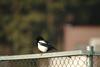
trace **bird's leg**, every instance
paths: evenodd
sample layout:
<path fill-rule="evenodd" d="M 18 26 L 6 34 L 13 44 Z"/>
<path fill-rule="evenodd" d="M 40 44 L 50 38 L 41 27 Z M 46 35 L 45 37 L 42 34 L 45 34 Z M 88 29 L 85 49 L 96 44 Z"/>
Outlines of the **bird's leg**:
<path fill-rule="evenodd" d="M 39 54 L 42 56 L 42 53 Z"/>
<path fill-rule="evenodd" d="M 43 53 L 40 51 L 40 55 L 41 57 Z"/>

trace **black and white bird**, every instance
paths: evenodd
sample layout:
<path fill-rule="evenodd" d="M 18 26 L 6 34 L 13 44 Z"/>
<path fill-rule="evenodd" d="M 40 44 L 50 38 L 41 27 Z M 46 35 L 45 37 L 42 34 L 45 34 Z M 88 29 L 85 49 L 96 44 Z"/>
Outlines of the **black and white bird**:
<path fill-rule="evenodd" d="M 34 46 L 35 45 L 38 47 L 39 51 L 43 52 L 47 52 L 52 50 L 56 50 L 58 49 L 54 48 L 52 44 L 44 39 L 43 37 L 39 36 L 39 38 L 38 36 L 34 42 Z"/>

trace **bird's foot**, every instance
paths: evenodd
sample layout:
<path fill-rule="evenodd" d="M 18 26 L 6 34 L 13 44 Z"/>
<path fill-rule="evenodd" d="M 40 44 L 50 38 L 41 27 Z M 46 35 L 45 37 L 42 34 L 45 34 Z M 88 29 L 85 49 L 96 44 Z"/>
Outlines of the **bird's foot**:
<path fill-rule="evenodd" d="M 41 57 L 43 53 L 40 53 Z"/>

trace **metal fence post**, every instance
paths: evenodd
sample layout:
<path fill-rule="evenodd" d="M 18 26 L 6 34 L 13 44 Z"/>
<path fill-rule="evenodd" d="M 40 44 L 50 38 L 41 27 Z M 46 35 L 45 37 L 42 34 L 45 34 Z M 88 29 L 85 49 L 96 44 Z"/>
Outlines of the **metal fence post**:
<path fill-rule="evenodd" d="M 93 46 L 89 46 L 89 52 L 88 56 L 89 60 L 89 67 L 93 67 L 93 59 L 94 51 Z"/>

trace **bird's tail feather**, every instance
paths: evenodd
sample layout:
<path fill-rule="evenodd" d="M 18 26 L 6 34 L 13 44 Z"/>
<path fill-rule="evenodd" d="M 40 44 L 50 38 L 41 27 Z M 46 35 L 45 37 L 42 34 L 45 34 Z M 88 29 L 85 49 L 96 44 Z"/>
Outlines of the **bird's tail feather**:
<path fill-rule="evenodd" d="M 52 49 L 57 50 L 57 48 L 53 47 L 52 48 Z"/>

